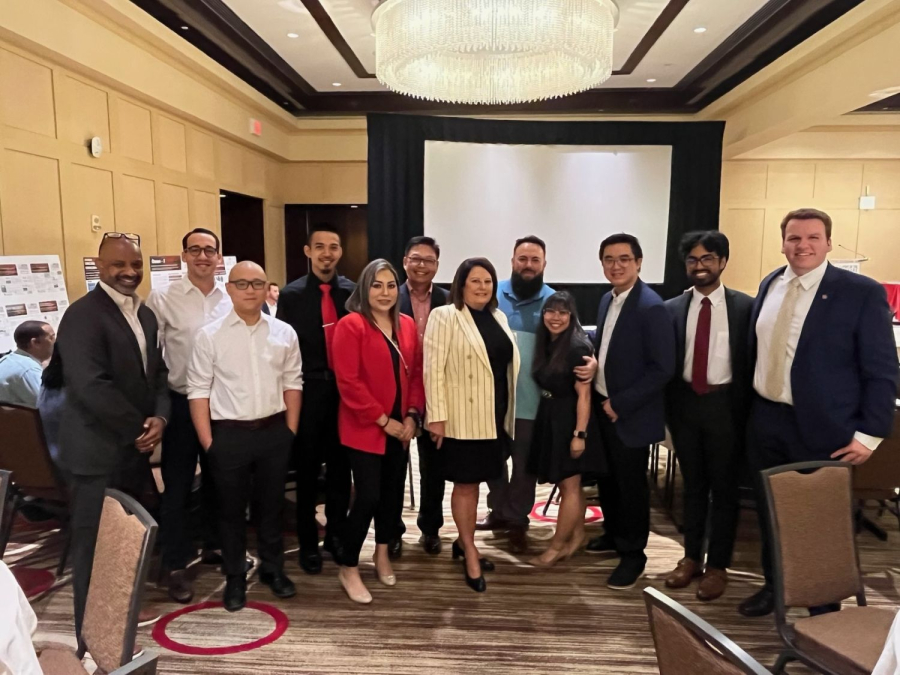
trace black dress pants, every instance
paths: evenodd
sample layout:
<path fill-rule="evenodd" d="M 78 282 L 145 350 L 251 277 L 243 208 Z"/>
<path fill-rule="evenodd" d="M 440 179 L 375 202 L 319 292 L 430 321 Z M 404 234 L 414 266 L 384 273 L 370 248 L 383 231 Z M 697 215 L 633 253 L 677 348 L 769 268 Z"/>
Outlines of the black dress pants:
<path fill-rule="evenodd" d="M 417 527 L 424 536 L 437 536 L 444 523 L 443 508 L 443 502 L 445 491 L 445 482 L 443 474 L 440 452 L 426 429 L 416 440 L 419 462 L 420 481 L 419 488 L 419 506 L 417 522 Z M 396 537 L 402 536 L 407 531 L 401 516 L 398 520 Z"/>
<path fill-rule="evenodd" d="M 598 491 L 604 518 L 605 534 L 611 537 L 621 557 L 646 561 L 645 549 L 649 538 L 650 521 L 649 506 L 649 487 L 647 477 L 649 446 L 627 447 L 619 437 L 614 423 L 610 421 L 602 407 L 603 397 L 595 395 L 593 399 L 601 437 L 608 464 L 608 473 L 598 478 Z"/>
<path fill-rule="evenodd" d="M 322 463 L 326 463 L 325 492 L 326 538 L 338 537 L 346 521 L 351 491 L 351 475 L 347 451 L 340 443 L 338 433 L 338 415 L 339 395 L 335 381 L 309 378 L 304 381 L 303 403 L 297 438 L 294 443 L 294 453 L 297 476 L 296 518 L 298 542 L 301 549 L 318 548 L 318 528 L 316 520 L 316 506 L 320 468 Z"/>
<path fill-rule="evenodd" d="M 707 563 L 712 567 L 724 570 L 731 565 L 739 511 L 740 435 L 734 424 L 731 393 L 726 389 L 700 396 L 686 385 L 679 388 L 669 425 L 684 480 L 684 530 L 685 556 L 702 564 L 703 547 L 708 516 L 710 523 Z"/>
<path fill-rule="evenodd" d="M 82 624 L 91 575 L 106 488 L 117 489 L 141 501 L 152 477 L 149 464 L 149 453 L 140 453 L 133 447 L 122 449 L 123 462 L 113 473 L 88 475 L 64 471 L 70 494 L 71 503 L 70 538 L 70 554 L 74 603 L 74 616 L 76 636 L 80 638 Z"/>
<path fill-rule="evenodd" d="M 216 502 L 216 493 L 206 455 L 201 446 L 191 419 L 188 401 L 185 395 L 170 390 L 171 414 L 164 432 L 161 462 L 161 469 L 164 486 L 161 513 L 161 535 L 163 542 L 163 565 L 170 570 L 180 570 L 185 568 L 195 553 L 189 507 L 198 459 L 201 467 L 201 508 L 199 521 L 205 550 L 218 549 Z"/>
<path fill-rule="evenodd" d="M 218 521 L 224 569 L 227 576 L 244 576 L 246 561 L 246 511 L 252 495 L 257 536 L 257 548 L 261 562 L 260 571 L 268 573 L 282 571 L 284 561 L 283 526 L 284 487 L 294 435 L 284 423 L 280 421 L 264 428 L 250 429 L 228 426 L 213 422 L 213 443 L 207 451 L 209 464 L 213 475 L 218 497 Z"/>
<path fill-rule="evenodd" d="M 397 526 L 402 510 L 408 452 L 397 439 L 388 437 L 386 443 L 385 455 L 380 455 L 347 448 L 350 461 L 355 489 L 355 498 L 342 535 L 343 556 L 341 564 L 352 568 L 358 565 L 360 551 L 364 543 L 373 517 L 375 522 L 375 539 L 377 544 L 387 544 L 398 536 Z"/>

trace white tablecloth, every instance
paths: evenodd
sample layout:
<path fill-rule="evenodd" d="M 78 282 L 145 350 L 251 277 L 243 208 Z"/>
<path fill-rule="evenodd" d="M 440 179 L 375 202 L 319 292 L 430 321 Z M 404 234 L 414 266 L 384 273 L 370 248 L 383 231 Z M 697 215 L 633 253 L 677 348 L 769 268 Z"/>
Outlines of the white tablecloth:
<path fill-rule="evenodd" d="M 883 652 L 877 663 L 872 675 L 895 675 L 900 674 L 900 626 L 900 613 L 899 611 L 892 624 Z"/>
<path fill-rule="evenodd" d="M 0 561 L 0 675 L 43 675 L 32 642 L 32 636 L 37 626 L 37 618 L 22 590 L 4 562 Z"/>

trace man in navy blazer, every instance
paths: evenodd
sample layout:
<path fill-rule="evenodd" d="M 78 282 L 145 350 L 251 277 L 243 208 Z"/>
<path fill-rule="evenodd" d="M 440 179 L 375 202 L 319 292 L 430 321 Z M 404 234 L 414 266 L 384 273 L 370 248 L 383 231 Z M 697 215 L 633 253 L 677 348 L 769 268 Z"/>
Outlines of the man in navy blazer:
<path fill-rule="evenodd" d="M 649 536 L 649 488 L 646 476 L 650 445 L 665 439 L 665 412 L 664 391 L 675 370 L 675 341 L 672 320 L 661 298 L 639 279 L 643 253 L 637 238 L 625 233 L 609 236 L 601 244 L 599 253 L 605 275 L 614 288 L 601 299 L 593 343 L 598 363 L 593 399 L 609 467 L 608 474 L 599 478 L 598 487 L 604 517 L 605 533 L 588 544 L 589 552 L 617 552 L 621 561 L 608 580 L 607 586 L 617 590 L 631 588 L 643 572 L 647 559 L 644 552 Z"/>
<path fill-rule="evenodd" d="M 831 248 L 832 219 L 825 213 L 814 209 L 801 209 L 788 213 L 781 223 L 783 250 L 788 263 L 763 279 L 751 315 L 750 347 L 755 395 L 748 428 L 748 450 L 751 467 L 756 471 L 793 462 L 834 459 L 861 465 L 891 431 L 897 389 L 898 363 L 885 289 L 873 279 L 828 265 L 826 257 Z M 739 611 L 746 616 L 762 616 L 773 611 L 772 571 L 767 537 L 763 535 L 762 562 L 766 578 L 764 588 L 740 604 Z M 761 527 L 766 532 L 762 493 L 758 499 Z"/>

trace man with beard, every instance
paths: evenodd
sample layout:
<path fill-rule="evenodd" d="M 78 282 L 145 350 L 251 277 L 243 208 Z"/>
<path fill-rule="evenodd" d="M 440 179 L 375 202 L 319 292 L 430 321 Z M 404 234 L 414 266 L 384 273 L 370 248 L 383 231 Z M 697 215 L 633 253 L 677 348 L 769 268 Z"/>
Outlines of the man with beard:
<path fill-rule="evenodd" d="M 291 325 L 298 335 L 302 359 L 304 390 L 303 402 L 294 452 L 297 471 L 297 529 L 300 565 L 307 574 L 319 574 L 322 568 L 322 559 L 319 551 L 316 506 L 320 468 L 324 461 L 326 465 L 326 529 L 324 547 L 335 559 L 340 557 L 338 538 L 347 516 L 351 489 L 351 477 L 349 459 L 338 438 L 338 411 L 339 397 L 332 365 L 332 336 L 338 320 L 347 314 L 345 304 L 355 287 L 353 282 L 337 274 L 337 266 L 342 256 L 341 237 L 330 225 L 314 226 L 310 233 L 304 251 L 310 262 L 310 273 L 288 284 L 281 292 L 277 306 L 277 318 Z"/>
<path fill-rule="evenodd" d="M 685 588 L 702 573 L 697 592 L 698 600 L 711 601 L 721 596 L 727 585 L 727 568 L 731 563 L 739 510 L 738 487 L 751 381 L 748 363 L 748 331 L 753 299 L 744 293 L 725 288 L 719 279 L 729 259 L 729 242 L 725 235 L 717 231 L 688 232 L 682 239 L 680 248 L 693 288 L 665 303 L 675 326 L 676 352 L 675 376 L 666 389 L 667 420 L 678 455 L 684 481 L 684 557 L 664 581 L 669 588 Z M 708 512 L 710 516 L 706 565 L 704 570 L 703 548 Z"/>

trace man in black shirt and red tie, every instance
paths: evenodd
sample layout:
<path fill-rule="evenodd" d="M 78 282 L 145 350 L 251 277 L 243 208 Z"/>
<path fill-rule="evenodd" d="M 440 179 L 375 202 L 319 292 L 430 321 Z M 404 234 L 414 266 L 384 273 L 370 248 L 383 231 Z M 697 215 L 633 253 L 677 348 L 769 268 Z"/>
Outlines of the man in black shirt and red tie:
<path fill-rule="evenodd" d="M 329 225 L 317 225 L 310 231 L 304 251 L 310 261 L 310 273 L 288 284 L 280 293 L 277 308 L 277 317 L 291 325 L 298 335 L 302 358 L 304 397 L 294 454 L 297 471 L 297 530 L 300 565 L 307 574 L 321 573 L 322 561 L 319 551 L 316 506 L 319 473 L 322 463 L 326 463 L 326 529 L 324 547 L 334 557 L 339 557 L 338 538 L 347 516 L 351 487 L 350 462 L 339 441 L 337 422 L 339 397 L 332 366 L 331 341 L 337 321 L 348 313 L 344 305 L 355 287 L 353 282 L 337 274 L 337 266 L 342 256 L 341 236 Z"/>

